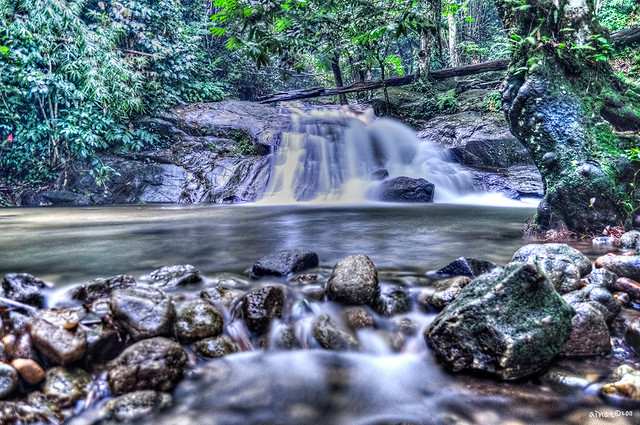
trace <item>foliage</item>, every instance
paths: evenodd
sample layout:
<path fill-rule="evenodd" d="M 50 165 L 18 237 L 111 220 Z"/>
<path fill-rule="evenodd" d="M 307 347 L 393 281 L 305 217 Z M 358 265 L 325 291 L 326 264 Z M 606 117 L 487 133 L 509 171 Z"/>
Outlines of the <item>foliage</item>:
<path fill-rule="evenodd" d="M 456 94 L 455 89 L 451 89 L 446 92 L 442 95 L 439 96 L 436 105 L 437 109 L 442 112 L 448 113 L 452 113 L 457 112 L 459 106 L 458 102 L 456 98 Z"/>
<path fill-rule="evenodd" d="M 494 111 L 501 111 L 502 107 L 502 99 L 501 92 L 497 90 L 492 90 L 487 93 L 484 97 L 483 102 L 483 109 L 491 112 Z"/>

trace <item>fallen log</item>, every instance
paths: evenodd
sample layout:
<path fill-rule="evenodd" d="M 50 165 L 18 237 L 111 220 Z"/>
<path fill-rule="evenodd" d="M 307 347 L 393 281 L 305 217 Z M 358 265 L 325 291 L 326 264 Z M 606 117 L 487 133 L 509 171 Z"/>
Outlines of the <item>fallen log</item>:
<path fill-rule="evenodd" d="M 611 35 L 611 39 L 613 47 L 617 49 L 626 47 L 634 44 L 640 42 L 640 27 L 635 27 L 619 31 Z"/>
<path fill-rule="evenodd" d="M 324 96 L 329 96 L 363 91 L 374 90 L 385 86 L 390 87 L 408 85 L 414 80 L 415 76 L 413 73 L 402 77 L 373 81 L 358 82 L 347 86 L 328 88 L 322 88 L 322 87 L 277 93 L 258 99 L 259 103 L 269 103 L 273 102 L 303 99 Z M 497 61 L 431 71 L 430 76 L 435 80 L 440 80 L 453 77 L 471 75 L 491 71 L 501 71 L 507 69 L 509 62 L 508 60 Z"/>

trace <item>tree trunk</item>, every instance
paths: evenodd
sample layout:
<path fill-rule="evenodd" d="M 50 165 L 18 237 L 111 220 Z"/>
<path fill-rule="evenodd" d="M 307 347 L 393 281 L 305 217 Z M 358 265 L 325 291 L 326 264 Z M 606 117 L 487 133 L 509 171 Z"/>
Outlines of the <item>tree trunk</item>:
<path fill-rule="evenodd" d="M 341 69 L 339 63 L 339 54 L 335 51 L 333 59 L 331 63 L 331 68 L 334 76 L 335 82 L 337 87 L 341 87 L 344 85 L 343 80 Z M 340 104 L 345 105 L 348 103 L 346 95 L 347 94 L 341 93 L 339 95 L 339 100 Z"/>
<path fill-rule="evenodd" d="M 425 32 L 422 32 L 420 40 L 420 49 L 418 55 L 418 67 L 415 78 L 426 83 L 430 68 L 432 45 L 432 35 Z M 441 0 L 427 0 L 424 5 L 428 16 L 433 20 L 435 17 L 435 10 L 434 3 Z"/>
<path fill-rule="evenodd" d="M 451 67 L 455 67 L 459 65 L 458 54 L 456 48 L 457 31 L 454 13 L 450 13 L 447 15 L 448 19 L 448 25 L 449 33 L 448 46 L 449 50 Z"/>
<path fill-rule="evenodd" d="M 541 173 L 546 187 L 545 197 L 539 206 L 535 221 L 542 230 L 565 229 L 582 234 L 598 234 L 605 226 L 627 221 L 633 211 L 627 207 L 632 191 L 629 184 L 633 177 L 633 168 L 624 155 L 633 135 L 623 138 L 615 130 L 640 130 L 640 121 L 634 112 L 638 106 L 623 95 L 627 88 L 614 75 L 607 61 L 602 58 L 604 44 L 595 37 L 606 37 L 607 31 L 594 19 L 593 0 L 538 0 L 525 10 L 515 8 L 510 0 L 494 0 L 505 28 L 513 28 L 521 41 L 515 43 L 502 97 L 504 112 L 512 133 L 527 149 Z M 574 31 L 561 31 L 570 27 Z M 592 46 L 594 50 L 579 46 Z"/>

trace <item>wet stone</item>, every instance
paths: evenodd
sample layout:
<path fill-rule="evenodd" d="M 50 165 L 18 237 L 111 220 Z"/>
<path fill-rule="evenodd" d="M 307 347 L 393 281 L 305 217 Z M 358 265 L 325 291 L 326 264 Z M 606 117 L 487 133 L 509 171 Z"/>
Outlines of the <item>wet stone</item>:
<path fill-rule="evenodd" d="M 264 256 L 254 263 L 251 272 L 251 276 L 255 278 L 271 275 L 274 276 L 286 276 L 307 269 L 315 267 L 319 264 L 319 260 L 317 254 L 311 251 L 294 249 L 292 250 L 283 250 Z"/>
<path fill-rule="evenodd" d="M 356 330 L 370 328 L 374 328 L 374 320 L 371 314 L 370 314 L 362 307 L 358 306 L 346 307 L 342 312 L 342 317 L 345 322 L 351 329 Z"/>
<path fill-rule="evenodd" d="M 457 297 L 464 287 L 471 282 L 471 278 L 464 276 L 454 277 L 454 278 L 438 280 L 428 287 L 423 288 L 418 295 L 418 304 L 426 309 L 432 309 L 440 310 L 453 301 Z"/>
<path fill-rule="evenodd" d="M 460 257 L 446 266 L 432 273 L 434 276 L 442 278 L 450 278 L 460 276 L 464 276 L 473 279 L 481 275 L 492 271 L 500 267 L 496 264 L 488 261 L 475 259 L 466 257 Z"/>
<path fill-rule="evenodd" d="M 243 316 L 249 330 L 258 333 L 264 332 L 268 327 L 272 318 L 281 318 L 284 301 L 284 292 L 281 287 L 269 286 L 248 293 L 243 299 L 242 306 Z"/>
<path fill-rule="evenodd" d="M 10 273 L 5 276 L 0 286 L 0 297 L 8 298 L 15 301 L 33 306 L 40 307 L 44 307 L 44 299 L 41 293 L 42 289 L 47 285 L 41 280 L 27 273 Z"/>
<path fill-rule="evenodd" d="M 340 260 L 335 266 L 327 284 L 327 294 L 329 299 L 346 304 L 362 305 L 371 303 L 379 292 L 378 273 L 373 263 L 367 256 L 361 255 L 353 255 Z"/>
<path fill-rule="evenodd" d="M 85 365 L 90 366 L 97 364 L 104 363 L 116 357 L 124 348 L 125 342 L 116 329 L 103 323 L 100 323 L 87 327 L 87 348 L 83 361 Z"/>
<path fill-rule="evenodd" d="M 42 410 L 28 403 L 20 401 L 0 401 L 0 423 L 5 424 L 25 424 L 48 423 L 50 418 L 47 410 Z"/>
<path fill-rule="evenodd" d="M 584 279 L 588 285 L 595 285 L 610 290 L 614 290 L 616 280 L 618 279 L 618 276 L 614 273 L 606 269 L 596 268 L 588 275 Z"/>
<path fill-rule="evenodd" d="M 89 386 L 92 381 L 92 376 L 87 372 L 80 368 L 76 368 L 55 367 L 46 371 L 45 381 L 43 385 L 43 391 L 49 400 L 63 407 L 68 406 L 86 397 Z"/>
<path fill-rule="evenodd" d="M 560 354 L 566 356 L 592 356 L 610 353 L 611 349 L 610 333 L 604 317 L 598 309 L 593 307 L 593 303 L 589 302 L 580 303 L 572 304 L 576 314 L 572 319 L 572 330 L 567 340 L 560 351 Z"/>
<path fill-rule="evenodd" d="M 207 288 L 200 292 L 200 297 L 204 300 L 215 305 L 220 304 L 228 308 L 230 308 L 234 301 L 244 295 L 244 291 L 239 290 L 235 289 L 229 289 L 225 287 L 217 286 L 213 287 Z"/>
<path fill-rule="evenodd" d="M 622 365 L 615 369 L 612 374 L 611 378 L 614 382 L 602 386 L 601 391 L 603 394 L 610 395 L 614 395 L 629 398 L 635 400 L 640 401 L 640 372 L 627 365 Z"/>
<path fill-rule="evenodd" d="M 18 383 L 18 373 L 14 367 L 5 363 L 0 363 L 0 398 L 2 399 L 6 398 L 13 392 L 16 387 Z"/>
<path fill-rule="evenodd" d="M 621 310 L 621 305 L 611 293 L 606 289 L 600 286 L 594 284 L 590 284 L 581 289 L 567 293 L 563 297 L 567 303 L 574 305 L 579 303 L 588 302 L 597 304 L 595 307 L 602 313 L 607 323 L 611 323 L 620 312 Z"/>
<path fill-rule="evenodd" d="M 222 314 L 211 304 L 203 300 L 194 300 L 178 304 L 176 307 L 176 318 L 174 327 L 178 338 L 181 342 L 188 343 L 205 338 L 218 336 L 222 331 L 223 323 Z"/>
<path fill-rule="evenodd" d="M 202 278 L 199 271 L 193 266 L 188 264 L 184 265 L 165 266 L 152 272 L 148 275 L 143 276 L 141 279 L 149 284 L 162 289 L 171 289 L 183 285 L 198 283 L 202 281 Z"/>
<path fill-rule="evenodd" d="M 36 354 L 33 349 L 33 346 L 30 334 L 27 332 L 25 332 L 17 338 L 13 346 L 10 357 L 12 359 L 20 358 L 27 359 L 36 359 Z"/>
<path fill-rule="evenodd" d="M 39 411 L 46 415 L 49 419 L 53 418 L 61 424 L 64 420 L 64 416 L 59 405 L 49 400 L 43 392 L 39 391 L 34 391 L 29 394 L 27 398 L 28 403 Z"/>
<path fill-rule="evenodd" d="M 132 275 L 118 275 L 104 279 L 96 279 L 78 286 L 74 288 L 69 292 L 69 296 L 73 299 L 83 302 L 85 304 L 89 304 L 101 298 L 105 298 L 110 296 L 111 292 L 117 289 L 123 289 L 138 285 Z"/>
<path fill-rule="evenodd" d="M 137 342 L 123 351 L 118 357 L 111 362 L 107 377 L 110 389 L 115 394 L 121 394 L 138 390 L 150 390 L 167 391 L 173 388 L 181 379 L 187 360 L 187 356 L 183 348 L 177 343 L 161 336 Z"/>
<path fill-rule="evenodd" d="M 386 317 L 390 317 L 399 314 L 405 313 L 411 311 L 412 305 L 411 297 L 406 290 L 399 286 L 385 285 L 380 285 L 380 289 L 377 296 L 372 304 L 373 309 L 379 314 Z"/>
<path fill-rule="evenodd" d="M 301 343 L 296 335 L 296 329 L 295 324 L 281 324 L 275 328 L 273 332 L 269 336 L 269 344 L 277 349 L 292 350 L 303 348 Z"/>
<path fill-rule="evenodd" d="M 106 419 L 110 419 L 119 422 L 129 422 L 141 419 L 154 412 L 165 410 L 173 405 L 172 395 L 162 392 L 147 390 L 142 390 L 122 395 L 107 402 L 103 407 L 101 411 L 101 416 Z"/>
<path fill-rule="evenodd" d="M 624 277 L 620 277 L 622 278 L 617 279 L 614 286 L 614 292 L 623 292 L 627 294 L 633 300 L 640 300 L 640 283 L 632 279 Z"/>
<path fill-rule="evenodd" d="M 621 278 L 627 278 L 636 281 L 640 280 L 640 255 L 606 255 L 599 257 L 596 261 L 595 266 L 598 268 L 604 268 L 616 274 Z"/>
<path fill-rule="evenodd" d="M 45 373 L 41 366 L 32 359 L 26 359 L 20 358 L 12 360 L 11 365 L 15 368 L 22 379 L 29 384 L 34 385 L 38 384 L 45 379 Z"/>
<path fill-rule="evenodd" d="M 625 249 L 629 249 L 636 250 L 640 249 L 640 231 L 634 231 L 630 231 L 623 234 L 618 240 L 617 244 L 620 248 Z"/>
<path fill-rule="evenodd" d="M 630 322 L 625 331 L 624 339 L 627 344 L 632 349 L 637 353 L 640 353 L 640 318 L 636 318 Z"/>
<path fill-rule="evenodd" d="M 87 341 L 87 336 L 84 326 L 80 325 L 73 326 L 73 321 L 77 319 L 77 313 L 73 310 L 64 310 L 48 309 L 41 311 L 29 320 L 27 328 L 34 344 L 39 351 L 54 363 L 64 365 L 72 363 L 81 359 L 84 355 L 86 351 Z"/>
<path fill-rule="evenodd" d="M 240 351 L 240 347 L 227 335 L 223 335 L 213 338 L 206 338 L 200 341 L 195 342 L 193 346 L 197 353 L 199 355 L 206 358 L 219 358 Z"/>
<path fill-rule="evenodd" d="M 134 340 L 138 340 L 163 335 L 169 335 L 172 329 L 173 320 L 175 316 L 175 311 L 170 299 L 162 290 L 156 288 L 144 286 L 138 286 L 114 291 L 110 299 L 110 306 L 115 320 L 121 323 Z"/>
<path fill-rule="evenodd" d="M 331 319 L 328 315 L 324 314 L 317 318 L 313 325 L 312 331 L 312 335 L 322 348 L 339 351 L 353 350 L 357 350 L 359 345 L 357 339 L 348 332 L 338 327 Z"/>

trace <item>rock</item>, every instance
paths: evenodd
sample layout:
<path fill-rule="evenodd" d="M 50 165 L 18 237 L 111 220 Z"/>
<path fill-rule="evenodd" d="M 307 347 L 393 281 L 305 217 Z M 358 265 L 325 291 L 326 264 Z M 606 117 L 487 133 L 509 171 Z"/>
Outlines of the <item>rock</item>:
<path fill-rule="evenodd" d="M 640 280 L 640 256 L 636 255 L 607 255 L 599 257 L 596 261 L 595 266 L 598 268 L 603 268 L 608 270 L 623 278 L 628 278 L 636 281 Z"/>
<path fill-rule="evenodd" d="M 43 281 L 27 273 L 11 273 L 4 276 L 0 290 L 0 297 L 8 298 L 22 303 L 32 305 L 41 308 L 44 306 L 44 301 L 41 290 L 47 286 Z"/>
<path fill-rule="evenodd" d="M 351 306 L 353 307 L 348 307 L 342 310 L 342 316 L 347 325 L 353 330 L 357 330 L 369 328 L 374 328 L 374 320 L 372 316 L 362 307 L 358 306 Z"/>
<path fill-rule="evenodd" d="M 269 334 L 268 347 L 283 350 L 296 350 L 304 348 L 296 335 L 296 323 L 290 323 L 288 324 L 281 324 L 275 328 L 273 332 Z"/>
<path fill-rule="evenodd" d="M 175 310 L 170 299 L 162 290 L 145 286 L 137 286 L 113 291 L 110 298 L 110 306 L 114 317 L 136 341 L 146 338 L 162 335 L 169 335 L 172 330 L 173 320 L 175 316 Z"/>
<path fill-rule="evenodd" d="M 117 329 L 103 323 L 99 323 L 87 327 L 87 349 L 82 363 L 88 368 L 92 367 L 96 364 L 101 364 L 113 359 L 124 349 L 125 341 L 119 334 Z"/>
<path fill-rule="evenodd" d="M 63 407 L 68 406 L 86 397 L 88 389 L 92 381 L 92 376 L 87 372 L 79 368 L 73 368 L 55 367 L 46 371 L 46 377 L 43 386 L 43 391 L 49 400 Z"/>
<path fill-rule="evenodd" d="M 80 301 L 85 304 L 89 304 L 100 298 L 109 297 L 113 290 L 126 288 L 138 285 L 132 275 L 119 275 L 103 279 L 96 279 L 86 283 L 77 286 L 69 291 L 69 296 L 73 299 Z"/>
<path fill-rule="evenodd" d="M 370 179 L 374 181 L 381 181 L 389 177 L 389 173 L 387 169 L 379 169 L 370 173 Z"/>
<path fill-rule="evenodd" d="M 213 338 L 206 338 L 193 344 L 196 351 L 200 356 L 207 358 L 219 358 L 240 351 L 240 347 L 228 335 L 223 335 Z"/>
<path fill-rule="evenodd" d="M 623 234 L 618 240 L 617 243 L 618 246 L 623 249 L 627 249 L 640 250 L 640 231 L 633 230 Z"/>
<path fill-rule="evenodd" d="M 148 274 L 140 278 L 151 285 L 165 290 L 174 288 L 183 285 L 202 282 L 202 279 L 200 273 L 194 266 L 188 264 L 184 265 L 165 266 Z"/>
<path fill-rule="evenodd" d="M 394 315 L 409 312 L 412 308 L 412 302 L 409 294 L 401 286 L 391 285 L 380 285 L 380 289 L 377 296 L 374 300 L 372 304 L 373 309 L 379 314 L 386 317 L 390 317 Z"/>
<path fill-rule="evenodd" d="M 546 244 L 529 244 L 519 249 L 512 258 L 511 262 L 521 263 L 525 263 L 534 258 L 547 275 L 554 285 L 557 291 L 562 294 L 572 291 L 580 287 L 580 279 L 584 276 L 588 275 L 592 270 L 592 266 L 590 260 L 586 256 L 575 249 L 565 244 L 555 243 L 550 243 Z"/>
<path fill-rule="evenodd" d="M 318 266 L 319 260 L 316 253 L 309 251 L 294 249 L 292 250 L 286 250 L 278 251 L 272 254 L 263 257 L 256 261 L 252 267 L 251 276 L 255 278 L 268 275 L 281 276 L 287 276 L 293 273 L 299 272 L 306 269 Z"/>
<path fill-rule="evenodd" d="M 613 290 L 615 292 L 622 292 L 627 293 L 629 297 L 633 300 L 640 300 L 640 283 L 630 278 L 623 277 L 616 280 Z"/>
<path fill-rule="evenodd" d="M 435 184 L 421 178 L 417 179 L 403 176 L 386 180 L 382 182 L 375 192 L 375 199 L 385 202 L 421 202 L 428 203 L 433 202 Z"/>
<path fill-rule="evenodd" d="M 75 205 L 88 205 L 90 202 L 89 198 L 80 194 L 67 190 L 49 189 L 37 193 L 28 199 L 28 205 L 36 206 L 43 205 L 64 205 L 68 206 Z"/>
<path fill-rule="evenodd" d="M 378 275 L 377 270 L 372 262 L 367 256 L 361 255 L 352 255 L 341 260 L 335 265 L 332 273 L 328 281 L 326 291 L 329 299 L 346 304 L 353 304 L 360 305 L 370 303 L 379 292 Z"/>
<path fill-rule="evenodd" d="M 214 287 L 206 288 L 200 292 L 200 297 L 204 300 L 215 305 L 221 305 L 227 308 L 230 308 L 234 302 L 236 300 L 242 297 L 245 293 L 242 291 L 233 289 L 229 289 L 221 286 L 216 286 Z"/>
<path fill-rule="evenodd" d="M 560 354 L 566 356 L 592 356 L 610 353 L 611 348 L 610 334 L 605 319 L 598 309 L 594 308 L 591 302 L 583 302 L 581 303 L 571 304 L 577 314 L 572 319 L 572 329 L 568 339 L 560 350 Z"/>
<path fill-rule="evenodd" d="M 37 385 L 45 379 L 45 373 L 41 366 L 32 359 L 27 359 L 20 358 L 12 360 L 11 364 L 16 370 L 22 379 L 29 384 L 33 385 Z"/>
<path fill-rule="evenodd" d="M 545 366 L 558 353 L 571 332 L 571 321 L 574 311 L 558 294 L 541 268 L 533 263 L 516 263 L 508 265 L 500 274 L 488 274 L 477 278 L 465 287 L 456 299 L 441 311 L 424 333 L 425 339 L 441 361 L 454 371 L 469 370 L 490 373 L 502 379 L 518 378 L 535 372 Z"/>
<path fill-rule="evenodd" d="M 152 413 L 162 411 L 172 406 L 173 402 L 171 395 L 166 393 L 148 390 L 142 390 L 122 395 L 108 401 L 101 410 L 101 416 L 106 419 L 110 419 L 119 422 L 130 422 L 142 419 Z"/>
<path fill-rule="evenodd" d="M 138 390 L 150 390 L 167 391 L 173 388 L 181 379 L 187 360 L 187 356 L 183 348 L 177 343 L 161 336 L 137 342 L 126 349 L 115 359 L 111 362 L 107 377 L 110 389 L 115 394 L 121 394 Z"/>
<path fill-rule="evenodd" d="M 427 309 L 433 308 L 440 310 L 453 301 L 460 293 L 472 280 L 466 276 L 460 276 L 448 279 L 442 279 L 435 282 L 432 285 L 421 290 L 418 296 L 418 304 Z"/>
<path fill-rule="evenodd" d="M 492 271 L 500 267 L 492 262 L 465 257 L 460 257 L 449 264 L 433 273 L 434 277 L 441 278 L 447 278 L 459 276 L 465 276 L 473 279 L 481 275 Z"/>
<path fill-rule="evenodd" d="M 281 287 L 269 286 L 260 289 L 252 291 L 245 296 L 242 301 L 242 308 L 244 319 L 250 331 L 258 333 L 264 332 L 269 326 L 271 319 L 282 317 L 282 311 L 284 303 L 284 292 Z"/>
<path fill-rule="evenodd" d="M 13 392 L 16 387 L 18 383 L 18 373 L 14 367 L 5 363 L 0 363 L 0 398 L 2 399 L 6 398 Z"/>
<path fill-rule="evenodd" d="M 10 354 L 10 357 L 13 359 L 19 358 L 28 359 L 34 359 L 37 357 L 33 350 L 33 346 L 30 334 L 28 332 L 24 332 L 19 338 L 17 338 Z"/>
<path fill-rule="evenodd" d="M 590 284 L 581 289 L 562 295 L 566 302 L 573 306 L 578 303 L 589 302 L 600 311 L 607 323 L 611 323 L 620 312 L 621 310 L 621 305 L 611 293 L 606 289 L 600 286 L 594 284 Z"/>
<path fill-rule="evenodd" d="M 600 268 L 596 268 L 588 275 L 583 279 L 590 285 L 595 285 L 613 291 L 615 287 L 615 283 L 618 278 L 616 274 L 606 269 Z"/>
<path fill-rule="evenodd" d="M 601 391 L 603 394 L 620 396 L 640 401 L 640 372 L 627 365 L 623 365 L 616 368 L 613 372 L 611 377 L 615 382 L 602 386 Z"/>
<path fill-rule="evenodd" d="M 29 424 L 37 424 L 50 423 L 50 417 L 47 411 L 33 406 L 32 404 L 20 401 L 0 401 L 0 423 L 5 424 L 14 424 L 18 425 Z"/>
<path fill-rule="evenodd" d="M 540 173 L 535 165 L 515 165 L 507 168 L 491 169 L 472 169 L 473 184 L 476 191 L 484 192 L 503 193 L 507 198 L 516 199 L 519 197 L 530 197 L 539 198 L 544 196 L 544 186 L 541 178 Z"/>
<path fill-rule="evenodd" d="M 324 314 L 318 317 L 313 324 L 312 333 L 315 340 L 324 348 L 330 350 L 342 351 L 349 350 L 358 350 L 358 340 L 349 333 L 339 328 L 331 319 L 328 315 Z"/>
<path fill-rule="evenodd" d="M 181 342 L 188 343 L 205 338 L 218 336 L 222 332 L 223 324 L 222 314 L 211 304 L 203 300 L 194 300 L 179 304 L 176 308 L 176 318 L 174 327 L 178 338 Z"/>
<path fill-rule="evenodd" d="M 53 419 L 58 421 L 58 423 L 64 423 L 65 417 L 59 405 L 49 400 L 45 394 L 41 391 L 35 391 L 30 393 L 27 397 L 27 403 L 29 404 L 39 411 L 46 415 L 50 423 L 52 418 Z"/>
<path fill-rule="evenodd" d="M 49 359 L 57 364 L 66 365 L 79 360 L 83 357 L 86 351 L 87 341 L 87 337 L 85 329 L 83 325 L 77 325 L 77 313 L 73 310 L 69 309 L 65 310 L 48 309 L 41 311 L 29 320 L 27 324 L 27 329 L 36 348 Z"/>
<path fill-rule="evenodd" d="M 630 322 L 625 331 L 624 339 L 628 346 L 633 349 L 636 353 L 640 353 L 640 318 L 636 318 Z"/>

